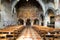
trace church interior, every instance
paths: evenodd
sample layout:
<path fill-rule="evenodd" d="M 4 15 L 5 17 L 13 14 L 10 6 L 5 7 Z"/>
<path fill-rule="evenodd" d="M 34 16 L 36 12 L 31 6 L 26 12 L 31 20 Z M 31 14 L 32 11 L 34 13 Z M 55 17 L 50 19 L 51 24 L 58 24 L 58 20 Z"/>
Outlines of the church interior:
<path fill-rule="evenodd" d="M 0 40 L 60 40 L 60 0 L 0 0 Z"/>

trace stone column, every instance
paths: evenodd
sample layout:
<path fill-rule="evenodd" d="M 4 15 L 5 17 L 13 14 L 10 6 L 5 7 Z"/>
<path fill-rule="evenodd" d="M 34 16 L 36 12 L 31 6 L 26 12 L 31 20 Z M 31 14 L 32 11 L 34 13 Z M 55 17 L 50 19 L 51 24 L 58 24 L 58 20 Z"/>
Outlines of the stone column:
<path fill-rule="evenodd" d="M 59 0 L 54 0 L 55 5 L 55 9 L 58 9 L 59 5 Z"/>
<path fill-rule="evenodd" d="M 48 26 L 47 25 L 50 21 L 49 16 L 47 15 L 45 15 L 44 20 L 44 26 Z"/>
<path fill-rule="evenodd" d="M 24 19 L 24 26 L 26 26 L 26 21 Z"/>
<path fill-rule="evenodd" d="M 31 26 L 33 26 L 33 19 L 31 22 Z"/>
<path fill-rule="evenodd" d="M 41 27 L 41 21 L 39 19 L 39 24 Z"/>
<path fill-rule="evenodd" d="M 16 8 L 14 6 L 13 13 L 17 13 L 16 10 Z"/>
<path fill-rule="evenodd" d="M 44 26 L 47 26 L 47 20 L 45 16 L 44 19 Z"/>
<path fill-rule="evenodd" d="M 60 21 L 59 18 L 60 20 L 60 15 L 56 15 L 55 20 L 55 28 L 60 28 Z"/>

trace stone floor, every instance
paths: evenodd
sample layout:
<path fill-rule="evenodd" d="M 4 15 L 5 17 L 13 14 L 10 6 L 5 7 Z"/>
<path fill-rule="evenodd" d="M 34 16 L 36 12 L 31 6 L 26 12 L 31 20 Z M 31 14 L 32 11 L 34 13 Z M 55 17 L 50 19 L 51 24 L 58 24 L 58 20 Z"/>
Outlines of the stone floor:
<path fill-rule="evenodd" d="M 22 33 L 20 37 L 17 38 L 17 40 L 42 40 L 42 39 L 38 34 L 38 33 L 31 28 L 26 28 Z"/>

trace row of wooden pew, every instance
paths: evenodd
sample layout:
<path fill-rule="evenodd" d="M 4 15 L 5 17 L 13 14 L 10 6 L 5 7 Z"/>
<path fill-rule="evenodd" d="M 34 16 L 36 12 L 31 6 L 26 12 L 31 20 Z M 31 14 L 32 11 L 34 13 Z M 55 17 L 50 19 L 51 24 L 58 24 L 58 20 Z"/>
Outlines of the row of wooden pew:
<path fill-rule="evenodd" d="M 34 25 L 32 28 L 37 31 L 37 33 L 42 37 L 44 38 L 44 40 L 46 40 L 46 36 L 47 38 L 53 38 L 51 40 L 54 40 L 55 38 L 60 38 L 60 29 L 57 29 L 57 28 L 50 28 L 50 27 L 45 27 L 45 26 L 38 26 L 38 25 Z M 47 40 L 48 40 L 48 39 Z M 50 40 L 50 39 L 49 39 Z M 59 40 L 60 40 L 60 39 Z"/>
<path fill-rule="evenodd" d="M 0 30 L 0 40 L 16 40 L 17 36 L 18 37 L 25 27 L 23 27 L 23 25 L 18 26 L 17 24 L 17 26 L 13 26 L 7 27 L 3 29 Z"/>

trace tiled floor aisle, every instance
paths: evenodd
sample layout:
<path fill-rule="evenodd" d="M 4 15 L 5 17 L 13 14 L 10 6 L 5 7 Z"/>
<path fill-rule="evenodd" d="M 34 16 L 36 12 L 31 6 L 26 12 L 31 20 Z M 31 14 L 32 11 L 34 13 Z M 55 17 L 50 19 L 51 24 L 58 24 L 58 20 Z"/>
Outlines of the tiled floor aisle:
<path fill-rule="evenodd" d="M 35 31 L 31 28 L 26 28 L 22 33 L 20 37 L 16 39 L 19 40 L 42 40 L 40 36 L 38 35 L 36 31 Z"/>

